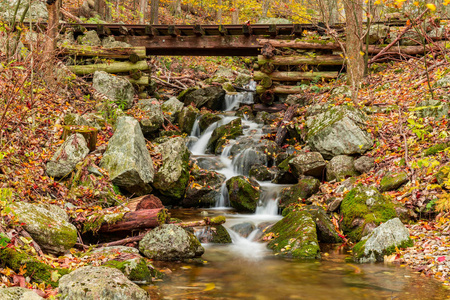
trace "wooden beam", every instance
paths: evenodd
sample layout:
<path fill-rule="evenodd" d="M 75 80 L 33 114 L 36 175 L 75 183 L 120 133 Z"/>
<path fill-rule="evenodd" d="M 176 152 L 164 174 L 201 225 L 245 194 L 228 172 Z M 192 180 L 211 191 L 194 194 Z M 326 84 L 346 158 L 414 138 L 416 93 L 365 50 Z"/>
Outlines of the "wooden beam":
<path fill-rule="evenodd" d="M 146 25 L 145 28 L 145 34 L 149 36 L 155 36 L 159 35 L 158 30 L 152 26 L 150 25 Z"/>
<path fill-rule="evenodd" d="M 243 24 L 242 31 L 245 36 L 250 36 L 252 34 L 252 30 L 251 25 L 247 24 L 245 24 L 244 26 Z"/>
<path fill-rule="evenodd" d="M 324 79 L 333 79 L 338 77 L 338 71 L 324 72 L 274 72 L 270 74 L 266 74 L 257 70 L 254 74 L 254 80 L 260 81 L 264 78 L 269 78 L 273 81 L 284 81 L 284 82 L 288 81 L 294 82 L 302 80 L 312 80 L 317 78 Z"/>
<path fill-rule="evenodd" d="M 269 33 L 271 37 L 276 37 L 278 35 L 278 31 L 279 31 L 276 24 L 270 24 L 269 27 Z"/>
<path fill-rule="evenodd" d="M 143 71 L 145 70 L 149 70 L 149 67 L 146 61 L 140 61 L 136 63 L 126 62 L 116 62 L 109 64 L 101 64 L 83 65 L 79 65 L 67 66 L 71 71 L 77 75 L 83 75 L 92 74 L 96 71 L 104 71 L 110 73 L 122 73 L 129 72 L 133 70 L 139 70 Z"/>
<path fill-rule="evenodd" d="M 97 47 L 78 45 L 68 45 L 66 46 L 61 46 L 59 47 L 61 55 L 74 55 L 82 57 L 103 57 L 119 59 L 130 59 L 130 56 L 135 55 L 141 60 L 146 58 L 146 51 L 145 47 L 118 48 L 107 48 Z"/>
<path fill-rule="evenodd" d="M 205 32 L 201 25 L 195 25 L 193 30 L 195 35 L 198 37 L 205 35 Z"/>
<path fill-rule="evenodd" d="M 181 35 L 181 33 L 179 29 L 172 25 L 168 26 L 168 31 L 169 35 L 173 37 L 177 37 Z"/>
<path fill-rule="evenodd" d="M 312 65 L 342 65 L 344 62 L 344 58 L 338 55 L 327 55 L 307 56 L 303 55 L 295 56 L 275 56 L 269 60 L 262 55 L 258 55 L 258 65 L 264 65 L 270 63 L 273 65 L 299 65 L 303 64 Z"/>

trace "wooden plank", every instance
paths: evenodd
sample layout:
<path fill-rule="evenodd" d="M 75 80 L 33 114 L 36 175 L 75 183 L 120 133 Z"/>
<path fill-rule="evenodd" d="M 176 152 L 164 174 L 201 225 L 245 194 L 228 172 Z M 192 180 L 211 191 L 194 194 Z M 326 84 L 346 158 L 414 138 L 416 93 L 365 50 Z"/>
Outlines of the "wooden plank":
<path fill-rule="evenodd" d="M 198 37 L 205 35 L 205 31 L 202 27 L 201 25 L 195 25 L 193 30 L 195 35 Z"/>
<path fill-rule="evenodd" d="M 326 79 L 333 79 L 338 77 L 338 71 L 324 72 L 275 72 L 268 74 L 266 74 L 260 71 L 254 71 L 254 80 L 260 81 L 264 78 L 269 78 L 273 81 L 277 81 L 292 82 L 303 80 L 312 80 L 317 78 Z"/>
<path fill-rule="evenodd" d="M 342 65 L 344 62 L 344 58 L 338 55 L 327 55 L 307 56 L 303 55 L 293 56 L 275 56 L 269 60 L 262 55 L 258 55 L 258 65 L 264 65 L 270 63 L 273 65 L 300 65 L 304 64 L 311 65 Z"/>
<path fill-rule="evenodd" d="M 169 35 L 173 37 L 177 37 L 181 35 L 181 33 L 179 29 L 172 25 L 168 26 L 168 31 Z"/>

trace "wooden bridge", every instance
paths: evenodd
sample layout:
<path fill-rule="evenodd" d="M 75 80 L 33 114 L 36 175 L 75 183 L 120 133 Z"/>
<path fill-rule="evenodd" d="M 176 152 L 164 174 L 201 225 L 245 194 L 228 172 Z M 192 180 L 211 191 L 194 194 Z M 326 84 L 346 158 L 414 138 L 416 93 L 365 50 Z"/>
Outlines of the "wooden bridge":
<path fill-rule="evenodd" d="M 146 55 L 172 55 L 195 56 L 255 56 L 260 54 L 261 45 L 257 40 L 266 38 L 277 39 L 297 39 L 301 37 L 304 31 L 315 31 L 319 34 L 324 34 L 324 27 L 316 24 L 269 24 L 213 25 L 139 25 L 117 24 L 68 24 L 61 25 L 63 30 L 72 29 L 76 35 L 88 30 L 95 30 L 101 36 L 113 35 L 119 41 L 126 42 L 134 46 L 146 47 Z M 391 26 L 405 26 L 405 21 L 395 21 L 381 24 Z M 332 28 L 339 32 L 343 32 L 345 24 L 338 24 Z"/>

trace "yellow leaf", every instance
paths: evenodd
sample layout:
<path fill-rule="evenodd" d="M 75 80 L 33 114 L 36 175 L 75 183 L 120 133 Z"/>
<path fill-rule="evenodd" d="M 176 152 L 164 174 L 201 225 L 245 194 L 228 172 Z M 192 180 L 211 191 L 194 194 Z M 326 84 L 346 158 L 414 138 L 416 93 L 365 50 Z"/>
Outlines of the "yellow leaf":
<path fill-rule="evenodd" d="M 436 6 L 434 4 L 430 3 L 429 3 L 425 5 L 427 6 L 426 7 L 431 11 L 435 11 L 436 10 Z"/>
<path fill-rule="evenodd" d="M 365 53 L 361 51 L 360 50 L 360 55 L 363 56 L 365 55 Z"/>
<path fill-rule="evenodd" d="M 413 5 L 417 6 L 415 7 L 419 6 L 419 2 L 418 1 L 414 1 Z"/>
<path fill-rule="evenodd" d="M 205 289 L 202 291 L 209 291 L 214 289 L 215 287 L 215 283 L 207 283 Z"/>

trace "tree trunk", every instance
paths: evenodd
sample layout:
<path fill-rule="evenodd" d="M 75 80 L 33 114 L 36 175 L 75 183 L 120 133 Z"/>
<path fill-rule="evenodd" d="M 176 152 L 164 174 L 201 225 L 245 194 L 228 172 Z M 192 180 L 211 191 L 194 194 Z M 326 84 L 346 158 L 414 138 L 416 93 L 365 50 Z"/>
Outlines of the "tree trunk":
<path fill-rule="evenodd" d="M 145 24 L 146 12 L 147 12 L 148 0 L 139 0 L 140 19 L 140 24 Z"/>
<path fill-rule="evenodd" d="M 362 0 L 344 0 L 344 6 L 346 17 L 346 44 L 347 66 L 347 70 L 348 78 L 352 93 L 352 99 L 355 104 L 357 101 L 357 96 L 360 83 L 364 75 L 364 58 L 361 54 L 363 45 L 362 40 Z"/>
<path fill-rule="evenodd" d="M 218 24 L 222 24 L 222 14 L 223 12 L 222 7 L 223 3 L 222 0 L 218 0 L 218 4 L 217 17 L 217 22 Z"/>
<path fill-rule="evenodd" d="M 61 55 L 73 55 L 79 57 L 105 57 L 115 59 L 123 59 L 132 60 L 135 55 L 138 59 L 138 60 L 142 60 L 146 58 L 146 51 L 145 47 L 116 48 L 105 48 L 88 46 L 76 45 L 67 45 L 65 46 L 60 46 L 59 48 Z"/>
<path fill-rule="evenodd" d="M 303 64 L 312 65 L 341 65 L 344 63 L 344 59 L 340 56 L 336 55 L 320 55 L 312 57 L 303 55 L 304 56 L 275 56 L 271 59 L 267 59 L 262 55 L 258 55 L 258 64 L 263 65 L 266 63 L 270 63 L 273 65 L 299 65 Z"/>
<path fill-rule="evenodd" d="M 99 64 L 85 65 L 81 65 L 67 66 L 71 71 L 77 75 L 83 75 L 92 74 L 96 71 L 104 71 L 110 73 L 128 73 L 134 70 L 138 70 L 142 71 L 149 70 L 149 67 L 146 61 L 140 61 L 136 63 L 126 62 L 114 62 L 110 64 Z"/>
<path fill-rule="evenodd" d="M 289 81 L 293 82 L 303 80 L 311 80 L 319 78 L 324 79 L 333 79 L 338 77 L 338 71 L 320 72 L 275 72 L 268 74 L 258 71 L 254 71 L 254 80 L 258 81 L 268 77 L 269 78 L 274 81 Z"/>
<path fill-rule="evenodd" d="M 151 0 L 151 10 L 150 23 L 151 25 L 155 25 L 159 24 L 158 17 L 159 4 L 159 0 Z"/>
<path fill-rule="evenodd" d="M 97 12 L 101 19 L 102 19 L 109 22 L 111 19 L 110 9 L 105 0 L 95 0 L 94 3 L 94 10 L 97 11 Z"/>
<path fill-rule="evenodd" d="M 77 133 L 82 134 L 85 139 L 88 147 L 90 151 L 94 151 L 96 148 L 98 129 L 94 128 L 95 127 L 81 126 L 68 125 L 63 127 L 63 132 L 61 138 L 62 140 L 66 140 L 68 136 L 73 135 L 71 134 Z"/>
<path fill-rule="evenodd" d="M 270 9 L 270 0 L 264 0 L 263 3 L 262 8 L 262 12 L 261 17 L 266 18 L 268 13 L 269 7 Z"/>
<path fill-rule="evenodd" d="M 175 17 L 178 17 L 182 15 L 181 0 L 176 0 L 174 1 L 173 12 Z"/>
<path fill-rule="evenodd" d="M 153 228 L 159 226 L 160 224 L 167 223 L 170 217 L 166 209 L 162 208 L 163 209 L 147 209 L 139 210 L 132 212 L 125 213 L 122 219 L 113 224 L 104 224 L 100 227 L 99 232 L 110 232 L 125 231 L 129 231 L 148 228 Z"/>
<path fill-rule="evenodd" d="M 54 3 L 50 5 L 47 5 L 48 13 L 48 18 L 47 33 L 48 39 L 46 42 L 45 49 L 48 56 L 49 57 L 54 53 L 56 46 L 56 38 L 58 30 L 59 21 L 58 14 L 59 16 L 57 4 L 55 3 Z"/>

